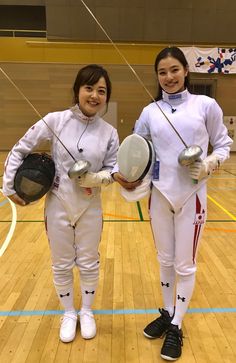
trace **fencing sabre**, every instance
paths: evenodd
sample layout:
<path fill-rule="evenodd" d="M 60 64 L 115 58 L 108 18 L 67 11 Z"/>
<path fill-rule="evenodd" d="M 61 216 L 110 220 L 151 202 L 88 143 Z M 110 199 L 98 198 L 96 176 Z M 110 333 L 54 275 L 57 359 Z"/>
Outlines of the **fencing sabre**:
<path fill-rule="evenodd" d="M 8 80 L 18 92 L 25 100 L 40 118 L 44 123 L 47 127 L 61 144 L 63 147 L 71 157 L 73 159 L 74 163 L 70 169 L 69 168 L 68 174 L 71 179 L 76 178 L 82 175 L 86 172 L 87 172 L 89 168 L 91 165 L 89 161 L 83 160 L 76 160 L 75 158 L 68 149 L 62 141 L 55 133 L 53 130 L 47 123 L 39 112 L 34 106 L 31 102 L 19 88 L 6 72 L 0 66 L 0 70 L 2 73 Z"/>
<path fill-rule="evenodd" d="M 151 99 L 156 105 L 159 109 L 167 121 L 181 141 L 184 144 L 185 148 L 180 154 L 178 158 L 178 162 L 182 165 L 186 166 L 191 164 L 195 161 L 198 160 L 203 151 L 202 150 L 200 146 L 196 145 L 188 146 L 162 109 L 158 104 L 152 95 L 146 87 L 143 82 L 134 69 L 127 60 L 123 54 L 116 45 L 111 38 L 107 32 L 95 16 L 91 10 L 86 3 L 82 0 L 80 0 L 83 5 L 95 21 L 107 38 L 112 45 L 130 69 L 138 81 L 144 89 Z"/>

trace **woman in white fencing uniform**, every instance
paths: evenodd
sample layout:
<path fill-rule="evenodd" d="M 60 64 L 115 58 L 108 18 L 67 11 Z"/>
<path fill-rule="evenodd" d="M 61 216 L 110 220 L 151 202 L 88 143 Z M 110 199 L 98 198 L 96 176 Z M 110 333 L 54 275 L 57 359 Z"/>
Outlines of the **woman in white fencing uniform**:
<path fill-rule="evenodd" d="M 160 281 L 164 305 L 160 312 L 160 316 L 144 328 L 144 335 L 148 338 L 158 338 L 166 335 L 161 351 L 162 358 L 169 360 L 175 360 L 180 357 L 183 343 L 181 325 L 193 292 L 195 281 L 197 250 L 206 220 L 206 185 L 209 175 L 223 163 L 228 158 L 232 141 L 227 134 L 227 130 L 223 123 L 223 118 L 221 109 L 215 100 L 207 96 L 190 94 L 188 90 L 188 64 L 182 51 L 176 47 L 170 47 L 162 50 L 157 56 L 155 63 L 155 70 L 159 83 L 159 93 L 156 100 L 162 109 L 188 146 L 199 145 L 203 151 L 200 159 L 189 166 L 181 166 L 178 162 L 178 157 L 184 147 L 180 139 L 169 124 L 154 102 L 145 107 L 136 123 L 134 132 L 152 141 L 155 152 L 156 159 L 153 170 L 150 210 L 151 223 L 160 265 Z M 113 176 L 124 188 L 127 184 L 118 173 Z M 207 156 L 209 141 L 213 148 L 212 154 Z M 194 184 L 193 179 L 198 181 Z"/>
<path fill-rule="evenodd" d="M 55 166 L 56 172 L 53 185 L 46 198 L 45 215 L 46 228 L 51 252 L 54 284 L 61 304 L 65 311 L 61 324 L 60 333 L 60 339 L 64 342 L 70 342 L 75 338 L 77 321 L 77 314 L 73 300 L 73 266 L 79 267 L 82 304 L 80 312 L 80 324 L 82 337 L 86 339 L 93 338 L 96 334 L 96 326 L 94 317 L 91 309 L 97 287 L 99 275 L 99 255 L 98 250 L 102 229 L 101 184 L 107 185 L 112 181 L 110 173 L 115 163 L 119 143 L 117 131 L 97 114 L 108 105 L 111 93 L 111 85 L 109 77 L 105 69 L 97 65 L 88 65 L 79 71 L 74 83 L 74 106 L 64 111 L 50 113 L 31 127 L 12 149 L 6 161 L 3 183 L 3 193 L 20 206 L 26 204 L 16 193 L 14 189 L 14 177 L 24 157 L 29 154 L 45 140 L 49 140 L 51 144 L 51 151 Z M 72 179 L 67 175 L 74 162 L 67 151 L 54 135 L 57 135 L 69 151 L 77 160 L 84 159 L 91 164 L 88 172 L 81 177 Z M 53 130 L 54 134 L 50 130 L 47 125 Z"/>

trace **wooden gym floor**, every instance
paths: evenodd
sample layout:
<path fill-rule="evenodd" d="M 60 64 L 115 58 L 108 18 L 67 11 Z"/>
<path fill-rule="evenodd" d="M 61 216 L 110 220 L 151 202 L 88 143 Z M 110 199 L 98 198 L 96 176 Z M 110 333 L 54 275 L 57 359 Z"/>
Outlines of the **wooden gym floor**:
<path fill-rule="evenodd" d="M 157 310 L 162 304 L 159 285 L 158 265 L 150 227 L 146 200 L 136 203 L 127 203 L 120 197 L 118 184 L 103 189 L 104 227 L 100 248 L 101 258 L 100 280 L 94 308 L 98 331 L 94 339 L 86 341 L 81 338 L 79 328 L 74 342 L 66 344 L 60 342 L 58 337 L 60 317 L 62 313 L 53 287 L 49 249 L 43 223 L 43 199 L 31 206 L 15 208 L 0 192 L 0 363 L 7 363 L 68 362 L 93 363 L 151 363 L 164 362 L 160 357 L 161 340 L 147 340 L 142 333 L 143 327 L 157 316 Z M 184 340 L 183 355 L 178 362 L 185 363 L 236 363 L 236 193 L 236 154 L 232 156 L 208 182 L 208 217 L 198 257 L 198 268 L 195 291 L 183 324 Z M 75 269 L 75 307 L 80 308 L 80 299 L 78 274 Z M 2 185 L 3 163 L 7 153 L 0 153 L 0 186 Z"/>

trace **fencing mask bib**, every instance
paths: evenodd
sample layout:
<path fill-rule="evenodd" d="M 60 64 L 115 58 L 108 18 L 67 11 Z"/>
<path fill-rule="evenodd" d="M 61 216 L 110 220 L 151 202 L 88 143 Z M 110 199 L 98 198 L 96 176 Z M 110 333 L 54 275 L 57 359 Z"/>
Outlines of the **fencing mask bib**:
<path fill-rule="evenodd" d="M 44 153 L 32 153 L 27 156 L 23 161 L 21 165 L 18 169 L 15 176 L 14 183 L 14 188 L 16 192 L 25 202 L 29 203 L 37 200 L 44 196 L 50 189 L 54 179 L 55 173 L 55 165 L 53 159 L 48 154 Z"/>
<path fill-rule="evenodd" d="M 124 176 L 127 181 L 132 182 L 139 180 L 143 180 L 142 184 L 132 191 L 127 191 L 125 188 L 121 187 L 121 193 L 124 198 L 128 201 L 137 201 L 147 196 L 150 192 L 152 177 L 152 171 L 155 159 L 155 154 L 152 143 L 143 137 L 136 134 L 132 134 L 124 139 L 119 148 L 117 157 L 117 161 L 120 173 Z"/>

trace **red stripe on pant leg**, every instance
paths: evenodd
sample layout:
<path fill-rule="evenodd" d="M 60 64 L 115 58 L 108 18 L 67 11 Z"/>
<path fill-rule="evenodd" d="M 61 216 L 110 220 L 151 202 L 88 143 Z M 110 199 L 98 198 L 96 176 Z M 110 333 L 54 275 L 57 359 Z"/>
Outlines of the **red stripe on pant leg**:
<path fill-rule="evenodd" d="M 199 237 L 202 225 L 197 225 L 199 226 L 195 226 L 195 233 L 196 232 L 194 237 L 193 248 L 193 254 L 192 259 L 193 257 L 193 263 L 195 263 L 195 260 L 196 252 L 199 240 Z M 196 227 L 197 227 L 199 228 L 196 229 Z"/>
<path fill-rule="evenodd" d="M 193 253 L 192 258 L 194 264 L 195 262 L 195 258 L 198 242 L 201 228 L 201 224 L 197 224 L 197 219 L 195 222 L 195 227 L 193 243 Z M 198 197 L 198 195 L 196 195 L 196 215 L 201 213 L 201 205 L 200 201 Z"/>

